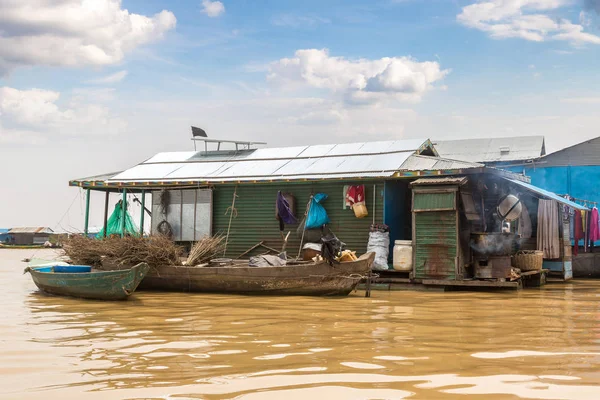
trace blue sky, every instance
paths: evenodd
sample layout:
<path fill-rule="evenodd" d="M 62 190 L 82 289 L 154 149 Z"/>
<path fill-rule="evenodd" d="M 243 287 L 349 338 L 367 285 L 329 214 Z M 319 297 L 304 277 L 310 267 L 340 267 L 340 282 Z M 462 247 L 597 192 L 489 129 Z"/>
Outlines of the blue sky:
<path fill-rule="evenodd" d="M 0 226 L 53 224 L 60 217 L 77 190 L 66 186 L 69 179 L 126 168 L 160 151 L 190 150 L 189 125 L 203 126 L 213 137 L 261 140 L 277 145 L 373 140 L 393 138 L 457 138 L 528 135 L 545 135 L 550 151 L 599 135 L 600 80 L 597 70 L 600 57 L 600 2 L 592 0 L 446 0 L 316 1 L 102 0 L 38 0 L 34 9 L 26 1 L 6 0 L 0 7 L 0 154 L 5 165 L 25 165 L 7 177 L 8 207 L 0 208 Z M 54 194 L 41 209 L 30 194 L 41 191 Z M 79 226 L 81 206 L 67 226 Z"/>

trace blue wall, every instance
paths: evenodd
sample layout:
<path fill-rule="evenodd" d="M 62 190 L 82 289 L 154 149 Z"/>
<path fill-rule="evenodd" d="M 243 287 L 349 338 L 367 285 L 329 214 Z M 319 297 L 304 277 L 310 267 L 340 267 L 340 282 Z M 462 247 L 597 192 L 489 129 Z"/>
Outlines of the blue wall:
<path fill-rule="evenodd" d="M 553 167 L 542 167 L 536 166 L 535 168 L 527 167 L 528 168 L 519 167 L 505 168 L 517 173 L 524 173 L 531 178 L 531 184 L 558 194 L 568 194 L 575 198 L 593 201 L 600 203 L 600 166 L 575 166 Z"/>

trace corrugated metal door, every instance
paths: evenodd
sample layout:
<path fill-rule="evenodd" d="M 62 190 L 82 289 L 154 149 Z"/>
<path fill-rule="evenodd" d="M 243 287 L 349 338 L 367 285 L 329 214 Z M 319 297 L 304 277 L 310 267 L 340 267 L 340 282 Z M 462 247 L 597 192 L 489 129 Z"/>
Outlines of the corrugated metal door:
<path fill-rule="evenodd" d="M 415 260 L 415 279 L 445 279 L 452 280 L 456 279 L 456 271 L 458 252 L 458 227 L 456 205 L 456 191 L 445 191 L 420 189 L 419 191 L 413 190 L 413 221 Z"/>
<path fill-rule="evenodd" d="M 232 219 L 228 248 L 226 256 L 234 259 L 263 240 L 267 246 L 280 250 L 283 242 L 279 232 L 279 224 L 275 217 L 275 206 L 277 191 L 292 193 L 296 200 L 295 214 L 299 219 L 303 218 L 310 195 L 322 192 L 330 196 L 322 203 L 331 219 L 330 228 L 334 234 L 347 245 L 347 249 L 356 250 L 358 255 L 366 252 L 373 212 L 375 207 L 375 222 L 382 223 L 383 217 L 383 190 L 384 186 L 383 181 L 366 183 L 360 181 L 338 182 L 325 181 L 321 182 L 293 183 L 247 184 L 237 186 L 237 196 L 235 206 L 237 210 L 237 217 Z M 235 185 L 219 185 L 213 189 L 213 234 L 226 234 L 229 222 L 229 213 L 225 213 L 232 204 Z M 366 200 L 369 216 L 358 220 L 351 209 L 344 207 L 344 186 L 351 184 L 365 184 Z M 295 257 L 298 253 L 300 239 L 296 232 L 298 224 L 285 226 L 285 233 L 291 231 L 287 248 L 288 255 Z M 265 253 L 265 248 L 258 248 L 245 256 Z M 373 208 L 373 185 L 376 185 L 375 192 L 376 204 Z"/>

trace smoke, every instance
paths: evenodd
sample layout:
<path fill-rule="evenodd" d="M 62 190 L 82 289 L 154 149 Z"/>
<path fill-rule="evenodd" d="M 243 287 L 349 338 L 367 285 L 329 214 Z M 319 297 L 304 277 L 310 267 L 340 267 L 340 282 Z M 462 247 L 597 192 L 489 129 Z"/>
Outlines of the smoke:
<path fill-rule="evenodd" d="M 506 234 L 491 233 L 481 237 L 477 240 L 471 237 L 470 245 L 471 249 L 477 254 L 481 256 L 511 255 L 513 245 L 515 241 L 514 235 Z"/>
<path fill-rule="evenodd" d="M 594 11 L 596 14 L 600 15 L 600 0 L 584 0 L 584 9 L 588 11 Z"/>

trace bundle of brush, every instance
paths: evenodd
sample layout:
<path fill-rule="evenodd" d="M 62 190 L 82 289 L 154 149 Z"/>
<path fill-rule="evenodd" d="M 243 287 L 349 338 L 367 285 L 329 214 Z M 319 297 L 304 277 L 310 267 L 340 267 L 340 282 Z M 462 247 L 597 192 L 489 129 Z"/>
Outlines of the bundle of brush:
<path fill-rule="evenodd" d="M 225 248 L 225 237 L 220 235 L 215 236 L 207 236 L 198 241 L 191 249 L 185 265 L 193 266 L 208 262 L 213 259 L 222 255 Z"/>
<path fill-rule="evenodd" d="M 112 265 L 130 267 L 143 261 L 153 268 L 163 265 L 181 265 L 180 259 L 184 249 L 167 238 L 161 235 L 144 238 L 129 236 L 122 237 L 116 236 L 108 237 L 100 240 L 88 238 L 83 236 L 73 236 L 66 241 L 63 246 L 64 253 L 76 264 L 89 265 L 99 268 L 103 268 L 103 261 L 108 261 Z"/>
<path fill-rule="evenodd" d="M 85 236 L 78 236 L 72 236 L 64 241 L 62 251 L 74 264 L 83 265 L 87 265 L 97 267 L 101 266 L 103 254 L 102 244 L 100 240 L 96 240 Z"/>

